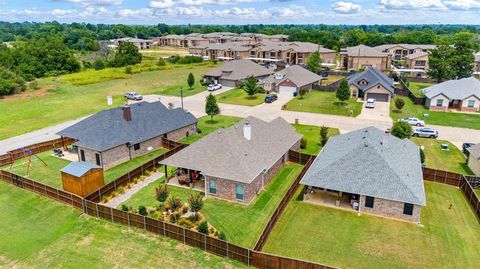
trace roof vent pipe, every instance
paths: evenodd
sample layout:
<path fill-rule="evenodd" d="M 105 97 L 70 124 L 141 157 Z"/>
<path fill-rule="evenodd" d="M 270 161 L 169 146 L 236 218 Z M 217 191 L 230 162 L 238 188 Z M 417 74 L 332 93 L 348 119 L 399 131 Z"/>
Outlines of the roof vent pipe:
<path fill-rule="evenodd" d="M 244 125 L 243 130 L 243 134 L 245 139 L 250 140 L 251 140 L 251 126 L 248 120 L 247 120 Z"/>

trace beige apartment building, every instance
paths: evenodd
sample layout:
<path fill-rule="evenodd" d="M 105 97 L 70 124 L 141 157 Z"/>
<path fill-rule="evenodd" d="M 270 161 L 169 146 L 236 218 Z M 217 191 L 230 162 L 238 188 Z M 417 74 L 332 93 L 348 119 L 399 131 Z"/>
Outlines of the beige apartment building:
<path fill-rule="evenodd" d="M 364 45 L 361 45 L 353 47 L 348 47 L 341 50 L 340 55 L 341 57 L 340 62 L 342 67 L 348 70 L 353 70 L 366 69 L 372 67 L 377 69 L 383 72 L 390 69 L 391 63 L 391 57 L 389 54 L 381 52 L 371 47 Z"/>

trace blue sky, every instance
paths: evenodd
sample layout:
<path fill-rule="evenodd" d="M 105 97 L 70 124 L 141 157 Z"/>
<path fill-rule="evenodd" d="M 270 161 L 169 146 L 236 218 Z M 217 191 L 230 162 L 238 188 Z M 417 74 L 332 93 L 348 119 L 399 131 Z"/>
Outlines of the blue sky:
<path fill-rule="evenodd" d="M 176 24 L 256 24 L 260 23 L 269 24 L 315 24 L 319 23 L 336 24 L 480 24 L 480 0 L 342 0 L 305 1 L 299 0 L 125 0 L 38 0 L 34 1 L 12 0 L 0 0 L 0 21 L 45 21 L 107 23 L 142 24 L 155 24 L 159 23 Z"/>

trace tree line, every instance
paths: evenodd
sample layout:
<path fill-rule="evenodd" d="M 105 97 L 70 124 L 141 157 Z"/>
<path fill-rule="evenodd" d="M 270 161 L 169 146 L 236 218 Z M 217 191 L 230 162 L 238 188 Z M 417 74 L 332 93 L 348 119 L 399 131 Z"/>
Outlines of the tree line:
<path fill-rule="evenodd" d="M 22 41 L 55 35 L 60 35 L 65 43 L 70 49 L 92 51 L 99 50 L 98 40 L 106 40 L 125 37 L 149 38 L 162 36 L 168 34 L 179 34 L 225 32 L 243 33 L 247 32 L 267 34 L 284 34 L 289 35 L 291 41 L 301 41 L 317 43 L 329 48 L 338 50 L 342 47 L 364 44 L 371 46 L 393 43 L 424 44 L 453 44 L 457 35 L 470 34 L 477 45 L 480 43 L 480 26 L 454 25 L 363 25 L 356 26 L 348 25 L 292 25 L 288 24 L 280 25 L 268 25 L 264 24 L 252 25 L 169 25 L 165 24 L 149 25 L 127 25 L 117 24 L 113 25 L 84 23 L 75 23 L 67 24 L 54 21 L 44 23 L 30 22 L 16 23 L 0 22 L 0 42 Z"/>

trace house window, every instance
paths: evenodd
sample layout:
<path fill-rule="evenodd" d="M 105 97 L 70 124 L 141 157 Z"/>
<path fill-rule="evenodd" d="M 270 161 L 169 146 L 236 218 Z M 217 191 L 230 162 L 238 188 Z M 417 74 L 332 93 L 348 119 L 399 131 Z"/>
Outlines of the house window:
<path fill-rule="evenodd" d="M 365 207 L 369 208 L 373 208 L 374 206 L 374 197 L 368 196 L 366 196 L 365 201 Z"/>
<path fill-rule="evenodd" d="M 244 198 L 244 187 L 242 185 L 238 184 L 236 186 L 236 199 L 239 200 L 243 200 Z"/>
<path fill-rule="evenodd" d="M 404 203 L 404 205 L 403 214 L 408 215 L 410 215 L 410 217 L 413 213 L 413 204 L 408 203 Z"/>
<path fill-rule="evenodd" d="M 133 147 L 134 149 L 135 150 L 139 150 L 140 149 L 140 145 L 138 142 L 136 145 L 135 143 Z"/>
<path fill-rule="evenodd" d="M 101 162 L 100 155 L 99 153 L 95 153 L 96 162 L 97 166 L 101 166 Z"/>
<path fill-rule="evenodd" d="M 418 60 L 416 62 L 415 60 L 415 65 L 418 66 L 425 66 L 426 65 L 426 61 Z"/>
<path fill-rule="evenodd" d="M 210 180 L 209 183 L 209 192 L 213 194 L 216 194 L 216 182 L 214 180 Z"/>
<path fill-rule="evenodd" d="M 475 105 L 475 100 L 468 100 L 468 105 L 467 103 L 468 107 L 469 108 L 473 108 Z"/>
<path fill-rule="evenodd" d="M 442 107 L 443 105 L 443 99 L 437 99 L 436 102 L 436 106 L 438 107 Z"/>
<path fill-rule="evenodd" d="M 83 149 L 81 149 L 80 152 L 80 161 L 85 161 L 85 153 Z"/>

